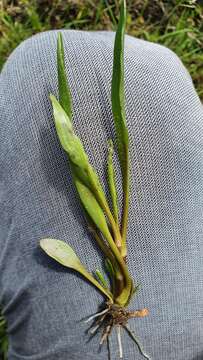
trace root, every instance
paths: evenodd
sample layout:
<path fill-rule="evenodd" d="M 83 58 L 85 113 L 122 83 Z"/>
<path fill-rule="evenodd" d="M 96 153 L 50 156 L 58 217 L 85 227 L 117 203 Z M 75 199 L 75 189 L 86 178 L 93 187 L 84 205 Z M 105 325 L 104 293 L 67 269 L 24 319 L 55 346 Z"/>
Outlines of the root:
<path fill-rule="evenodd" d="M 86 321 L 85 319 L 85 323 L 87 323 L 91 321 L 97 317 L 98 317 L 108 312 L 109 310 L 109 308 L 106 308 L 106 309 L 89 317 Z"/>
<path fill-rule="evenodd" d="M 101 345 L 103 344 L 106 339 L 107 341 L 108 336 L 110 335 L 111 331 L 113 325 L 112 324 L 108 324 L 104 330 L 100 341 L 100 345 Z"/>
<path fill-rule="evenodd" d="M 91 325 L 89 331 L 92 337 L 96 334 L 99 328 L 103 326 L 103 329 L 100 342 L 101 347 L 107 340 L 107 347 L 109 344 L 109 338 L 113 327 L 116 327 L 118 344 L 119 352 L 119 358 L 122 359 L 123 357 L 123 351 L 121 337 L 121 329 L 124 328 L 131 338 L 136 344 L 142 356 L 149 360 L 150 360 L 149 356 L 144 352 L 142 347 L 137 338 L 132 331 L 128 328 L 127 324 L 129 319 L 137 317 L 143 317 L 149 314 L 148 309 L 145 309 L 133 311 L 128 311 L 124 308 L 117 306 L 119 305 L 112 304 L 107 302 L 106 307 L 103 311 L 97 313 L 89 317 L 85 322 L 87 323 L 93 321 L 92 327 Z M 109 352 L 110 357 L 110 349 L 108 346 Z"/>
<path fill-rule="evenodd" d="M 96 321 L 95 326 L 91 329 L 90 327 L 90 334 L 94 335 L 102 324 L 106 316 L 106 312 L 100 319 Z"/>
<path fill-rule="evenodd" d="M 132 339 L 136 344 L 142 356 L 149 360 L 150 360 L 150 357 L 144 352 L 142 347 L 139 341 L 135 335 L 134 335 L 133 331 L 130 330 L 127 326 L 123 326 L 124 328 Z"/>
<path fill-rule="evenodd" d="M 121 360 L 123 357 L 123 352 L 121 338 L 121 327 L 122 326 L 118 325 L 117 330 L 117 335 L 119 350 L 119 356 Z"/>
<path fill-rule="evenodd" d="M 108 356 L 108 360 L 111 360 L 111 352 L 110 348 L 109 337 L 107 337 L 107 344 Z"/>

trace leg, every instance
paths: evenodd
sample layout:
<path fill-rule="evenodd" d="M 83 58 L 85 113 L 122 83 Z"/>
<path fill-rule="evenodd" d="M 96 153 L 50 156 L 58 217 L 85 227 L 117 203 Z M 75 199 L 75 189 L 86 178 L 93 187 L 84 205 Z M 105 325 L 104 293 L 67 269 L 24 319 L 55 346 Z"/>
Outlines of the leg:
<path fill-rule="evenodd" d="M 97 311 L 102 299 L 99 293 L 74 273 L 63 268 L 43 254 L 39 248 L 39 240 L 46 236 L 67 240 L 92 271 L 103 263 L 85 224 L 77 196 L 72 185 L 66 157 L 57 140 L 50 103 L 48 97 L 49 93 L 57 94 L 56 47 L 56 30 L 37 35 L 22 43 L 9 58 L 1 76 L 1 100 L 2 108 L 0 152 L 1 183 L 0 202 L 1 245 L 0 266 L 0 301 L 7 319 L 10 340 L 9 359 L 50 359 L 107 359 L 107 351 L 104 346 L 101 353 L 97 353 L 99 339 L 95 337 L 87 345 L 85 337 L 86 326 L 81 319 Z M 151 315 L 143 320 L 132 320 L 131 327 L 141 339 L 146 351 L 153 359 L 170 360 L 197 360 L 202 350 L 200 317 L 202 269 L 200 262 L 200 241 L 202 237 L 203 175 L 203 115 L 202 106 L 195 92 L 189 75 L 177 57 L 166 48 L 126 36 L 125 69 L 126 107 L 131 149 L 131 203 L 128 235 L 129 261 L 130 270 L 136 280 L 142 283 L 142 289 L 131 305 L 132 309 L 148 307 Z M 110 89 L 114 35 L 110 33 L 63 31 L 67 69 L 73 100 L 75 129 L 83 141 L 90 158 L 104 181 L 107 140 L 114 134 L 110 98 Z M 123 349 L 127 359 L 140 359 L 136 349 L 126 338 L 123 342 Z M 116 335 L 111 341 L 112 360 L 117 347 Z"/>

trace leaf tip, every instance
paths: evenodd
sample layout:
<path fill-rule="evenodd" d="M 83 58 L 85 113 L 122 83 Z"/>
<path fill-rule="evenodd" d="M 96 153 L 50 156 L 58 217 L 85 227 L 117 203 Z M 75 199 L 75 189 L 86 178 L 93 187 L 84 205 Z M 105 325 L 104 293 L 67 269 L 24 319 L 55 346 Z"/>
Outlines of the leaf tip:
<path fill-rule="evenodd" d="M 45 239 L 41 239 L 39 243 L 41 248 L 44 250 L 47 249 L 48 244 L 49 246 L 50 239 L 46 238 Z"/>
<path fill-rule="evenodd" d="M 60 49 L 60 52 L 63 48 L 63 39 L 61 31 L 58 33 L 57 40 L 57 44 L 58 52 Z"/>

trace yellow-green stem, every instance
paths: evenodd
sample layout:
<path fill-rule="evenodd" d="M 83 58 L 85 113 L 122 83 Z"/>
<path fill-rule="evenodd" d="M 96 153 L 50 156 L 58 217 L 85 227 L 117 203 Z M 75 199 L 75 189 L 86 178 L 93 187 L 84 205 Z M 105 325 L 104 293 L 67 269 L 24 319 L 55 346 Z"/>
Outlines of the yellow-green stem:
<path fill-rule="evenodd" d="M 121 306 L 125 306 L 131 293 L 132 283 L 131 277 L 130 276 L 126 265 L 117 247 L 112 238 L 110 232 L 107 240 L 112 251 L 119 265 L 121 270 L 124 277 L 124 287 L 118 297 L 115 299 L 116 303 L 120 305 Z"/>
<path fill-rule="evenodd" d="M 122 242 L 121 253 L 123 258 L 126 259 L 127 253 L 127 248 L 126 244 L 127 232 L 128 219 L 129 205 L 129 154 L 127 154 L 127 158 L 126 170 L 127 176 L 125 177 L 125 181 L 123 184 L 123 212 L 122 217 L 121 232 Z"/>
<path fill-rule="evenodd" d="M 97 200 L 107 217 L 112 229 L 114 237 L 114 240 L 117 248 L 121 251 L 122 244 L 122 240 L 120 230 L 118 224 L 116 224 L 116 223 L 109 207 L 104 194 L 102 194 L 102 196 L 100 191 L 98 191 L 98 187 L 93 180 L 93 179 L 90 174 L 89 178 L 91 182 L 91 185 L 95 195 L 96 195 Z"/>

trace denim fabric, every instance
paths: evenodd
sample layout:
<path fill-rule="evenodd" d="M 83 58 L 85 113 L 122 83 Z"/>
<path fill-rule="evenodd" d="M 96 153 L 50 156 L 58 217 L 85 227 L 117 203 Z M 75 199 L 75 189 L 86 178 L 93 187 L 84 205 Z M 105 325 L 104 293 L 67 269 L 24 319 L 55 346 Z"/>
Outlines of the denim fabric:
<path fill-rule="evenodd" d="M 86 225 L 76 192 L 73 186 L 66 156 L 57 139 L 49 97 L 50 92 L 57 95 L 56 43 L 57 31 L 50 31 L 35 36 L 23 42 L 10 56 L 1 73 L 0 180 L 0 302 L 8 322 L 9 342 L 9 360 L 106 360 L 108 356 L 106 344 L 99 350 L 99 337 L 95 336 L 91 341 L 85 331 L 88 327 L 81 319 L 97 311 L 103 299 L 99 292 L 75 273 L 64 268 L 44 254 L 39 247 L 39 239 L 46 237 L 53 237 L 67 241 L 71 245 L 90 271 L 103 267 L 103 259 Z M 129 325 L 136 333 L 152 360 L 203 360 L 203 269 L 202 258 L 203 212 L 203 109 L 188 73 L 176 55 L 165 47 L 126 36 L 125 47 L 125 88 L 127 121 L 130 138 L 131 178 L 131 194 L 128 236 L 128 262 L 130 271 L 136 282 L 142 285 L 139 293 L 130 304 L 130 309 L 149 308 L 150 314 L 147 318 L 131 320 Z M 114 135 L 110 96 L 114 33 L 69 31 L 63 31 L 66 65 L 73 101 L 73 121 L 76 132 L 82 140 L 92 163 L 97 170 L 105 187 L 107 140 Z M 124 360 L 142 360 L 135 344 L 123 333 Z M 117 336 L 113 333 L 110 342 L 111 360 L 118 360 Z M 116 180 L 120 183 L 120 172 L 116 170 Z M 122 186 L 118 185 L 120 203 Z"/>

